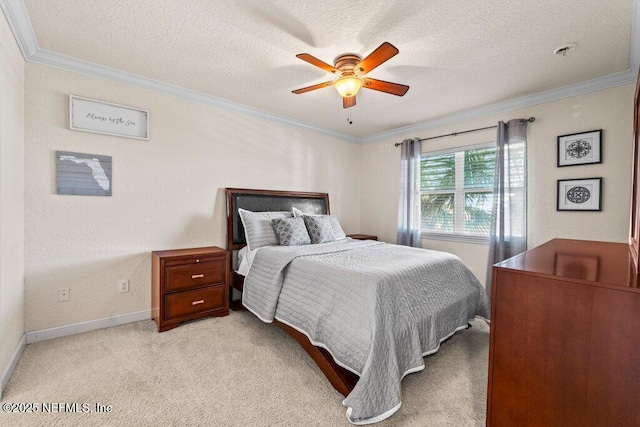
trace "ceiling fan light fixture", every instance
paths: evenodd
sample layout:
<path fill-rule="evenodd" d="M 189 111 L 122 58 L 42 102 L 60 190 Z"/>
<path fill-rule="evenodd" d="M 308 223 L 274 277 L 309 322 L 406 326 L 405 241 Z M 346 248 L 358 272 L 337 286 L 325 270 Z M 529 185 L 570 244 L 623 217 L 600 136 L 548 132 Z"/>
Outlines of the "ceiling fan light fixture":
<path fill-rule="evenodd" d="M 409 86 L 366 77 L 368 73 L 399 53 L 398 48 L 385 41 L 376 49 L 363 59 L 360 55 L 347 53 L 337 56 L 332 66 L 309 54 L 303 53 L 296 55 L 296 57 L 327 72 L 340 76 L 336 81 L 329 81 L 298 89 L 291 91 L 295 94 L 301 94 L 333 85 L 341 97 L 344 109 L 356 106 L 356 95 L 360 88 L 382 92 L 398 96 L 403 96 L 409 90 Z"/>
<path fill-rule="evenodd" d="M 363 85 L 363 80 L 355 76 L 345 76 L 336 80 L 333 85 L 342 97 L 352 97 L 356 95 L 359 90 Z"/>

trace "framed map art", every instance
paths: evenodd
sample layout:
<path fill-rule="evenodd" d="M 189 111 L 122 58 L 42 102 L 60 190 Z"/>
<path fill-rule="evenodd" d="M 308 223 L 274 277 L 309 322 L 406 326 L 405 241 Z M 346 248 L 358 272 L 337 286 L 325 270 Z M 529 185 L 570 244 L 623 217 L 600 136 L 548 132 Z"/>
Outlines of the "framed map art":
<path fill-rule="evenodd" d="M 602 163 L 602 158 L 601 154 L 602 148 L 602 129 L 580 133 L 558 136 L 557 139 L 558 150 L 557 165 L 559 167 L 580 165 Z"/>
<path fill-rule="evenodd" d="M 105 196 L 112 196 L 112 157 L 103 155 L 81 153 L 62 151 L 56 151 L 56 168 L 57 194 L 64 195 Z"/>

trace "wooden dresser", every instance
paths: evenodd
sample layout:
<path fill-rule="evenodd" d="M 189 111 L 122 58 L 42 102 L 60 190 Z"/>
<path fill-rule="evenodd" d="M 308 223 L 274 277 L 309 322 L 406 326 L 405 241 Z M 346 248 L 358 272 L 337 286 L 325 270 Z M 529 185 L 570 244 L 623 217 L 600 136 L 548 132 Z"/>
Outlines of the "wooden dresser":
<path fill-rule="evenodd" d="M 640 342 L 640 293 L 629 244 L 556 239 L 494 266 L 490 341 L 487 422 L 488 426 L 640 426 L 640 362 L 637 358 Z"/>
<path fill-rule="evenodd" d="M 152 316 L 158 326 L 158 331 L 162 332 L 177 327 L 183 322 L 206 316 L 223 316 L 228 314 L 228 306 L 230 259 L 229 252 L 218 247 L 199 248 L 159 251 L 152 252 Z"/>

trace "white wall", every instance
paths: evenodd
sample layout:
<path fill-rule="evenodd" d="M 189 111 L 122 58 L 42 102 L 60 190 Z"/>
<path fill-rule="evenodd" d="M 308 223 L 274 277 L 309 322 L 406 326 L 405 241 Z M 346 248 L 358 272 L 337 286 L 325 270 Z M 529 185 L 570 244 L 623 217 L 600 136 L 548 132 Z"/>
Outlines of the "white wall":
<path fill-rule="evenodd" d="M 628 233 L 631 186 L 631 168 L 634 85 L 626 85 L 457 124 L 369 144 L 363 146 L 361 162 L 362 178 L 362 232 L 377 234 L 381 240 L 396 242 L 396 235 L 400 172 L 400 151 L 394 144 L 406 138 L 427 137 L 494 125 L 497 121 L 534 116 L 537 120 L 528 127 L 528 190 L 528 247 L 532 248 L 554 237 L 607 241 L 628 242 Z M 557 179 L 603 177 L 603 212 L 556 212 L 556 187 Z M 603 128 L 603 164 L 556 168 L 557 136 Z M 422 240 L 423 247 L 455 253 L 467 263 L 483 283 L 486 276 L 487 245 Z M 423 142 L 423 151 L 437 150 L 495 140 L 495 130 L 477 132 Z"/>
<path fill-rule="evenodd" d="M 0 13 L 0 166 L 0 374 L 5 372 L 24 332 L 24 246 L 23 242 L 24 220 L 23 216 L 24 196 L 24 85 L 25 63 L 3 14 Z"/>
<path fill-rule="evenodd" d="M 414 134 L 360 146 L 328 137 L 106 81 L 31 63 L 26 67 L 26 134 L 25 206 L 26 330 L 31 331 L 149 309 L 150 250 L 225 244 L 223 187 L 243 187 L 330 192 L 332 211 L 339 216 L 347 232 L 376 233 L 382 241 L 395 242 L 399 180 L 399 149 L 393 144 Z M 537 121 L 529 126 L 529 248 L 556 237 L 626 242 L 627 238 L 630 187 L 633 85 L 627 85 L 419 133 L 424 137 L 495 124 L 499 120 L 535 116 Z M 72 94 L 150 109 L 152 139 L 148 142 L 68 130 L 68 94 Z M 113 197 L 56 196 L 55 192 L 55 150 L 76 151 L 114 156 Z M 555 212 L 557 178 L 604 177 L 603 213 Z M 603 128 L 603 165 L 556 168 L 556 139 L 558 135 Z M 461 257 L 484 282 L 487 245 L 423 241 L 424 247 L 453 252 Z M 425 151 L 495 140 L 494 130 L 429 141 L 422 146 Z M 71 287 L 71 301 L 57 303 L 57 289 L 63 286 Z M 117 281 L 123 278 L 131 279 L 131 293 L 118 294 Z"/>
<path fill-rule="evenodd" d="M 235 187 L 329 192 L 332 211 L 340 218 L 346 232 L 360 232 L 360 146 L 325 136 L 111 82 L 28 62 L 26 70 L 26 182 L 25 186 L 26 330 L 31 331 L 150 309 L 150 251 L 155 250 L 215 245 L 224 247 L 226 233 L 224 187 Z M 150 109 L 150 142 L 68 130 L 68 94 Z M 113 197 L 64 196 L 55 195 L 55 153 L 56 149 L 113 156 Z M 64 286 L 70 287 L 70 302 L 57 302 L 57 289 Z M 117 289 L 118 279 L 130 278 L 130 293 L 119 294 Z"/>

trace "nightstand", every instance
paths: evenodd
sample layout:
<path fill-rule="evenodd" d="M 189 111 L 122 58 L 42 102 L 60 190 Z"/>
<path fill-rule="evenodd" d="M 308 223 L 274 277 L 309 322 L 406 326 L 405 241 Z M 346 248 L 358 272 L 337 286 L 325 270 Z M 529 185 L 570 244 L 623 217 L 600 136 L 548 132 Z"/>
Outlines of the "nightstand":
<path fill-rule="evenodd" d="M 230 259 L 229 252 L 218 247 L 199 248 L 159 251 L 152 252 L 152 317 L 157 323 L 159 333 L 179 326 L 183 322 L 207 316 L 224 316 L 228 314 L 228 306 Z"/>
<path fill-rule="evenodd" d="M 377 240 L 377 236 L 373 235 L 361 234 L 351 234 L 346 236 L 349 237 L 353 239 L 362 240 Z"/>

